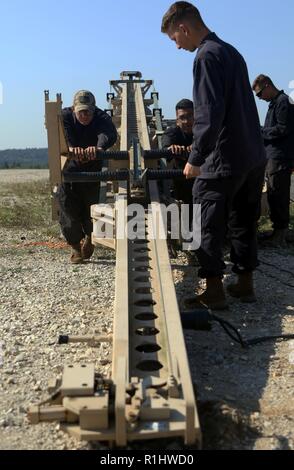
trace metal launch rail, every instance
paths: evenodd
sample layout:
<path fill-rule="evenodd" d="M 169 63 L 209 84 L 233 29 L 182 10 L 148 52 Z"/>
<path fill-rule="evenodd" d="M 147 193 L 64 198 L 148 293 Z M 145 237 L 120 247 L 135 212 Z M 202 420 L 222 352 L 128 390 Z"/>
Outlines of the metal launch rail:
<path fill-rule="evenodd" d="M 91 208 L 94 226 L 92 241 L 116 250 L 115 301 L 113 315 L 113 335 L 108 337 L 77 336 L 60 338 L 60 343 L 75 342 L 88 343 L 111 342 L 113 348 L 111 377 L 102 377 L 92 364 L 65 364 L 62 379 L 56 381 L 49 389 L 51 396 L 47 403 L 29 408 L 29 419 L 34 424 L 45 421 L 58 421 L 62 423 L 62 428 L 72 435 L 87 441 L 106 441 L 120 447 L 126 446 L 129 441 L 182 437 L 185 445 L 201 447 L 201 435 L 195 398 L 190 372 L 168 250 L 167 241 L 153 231 L 164 225 L 161 195 L 168 192 L 168 180 L 183 173 L 167 169 L 165 157 L 168 153 L 160 151 L 163 121 L 162 113 L 158 106 L 158 93 L 152 91 L 150 100 L 145 97 L 154 82 L 143 80 L 140 72 L 122 72 L 120 80 L 110 82 L 114 92 L 107 95 L 111 114 L 119 134 L 119 142 L 111 152 L 97 153 L 97 158 L 104 160 L 102 172 L 73 174 L 66 171 L 66 164 L 70 156 L 64 134 L 61 116 L 61 95 L 57 95 L 57 101 L 49 101 L 49 93 L 45 91 L 46 123 L 48 134 L 50 177 L 53 194 L 63 181 L 101 181 L 100 204 Z M 144 209 L 139 221 L 141 229 L 136 238 L 128 236 L 130 217 L 128 210 L 131 204 L 140 204 Z M 114 232 L 114 237 L 101 236 L 101 229 L 108 233 Z M 55 207 L 53 216 L 58 215 Z M 118 236 L 119 231 L 125 235 Z"/>

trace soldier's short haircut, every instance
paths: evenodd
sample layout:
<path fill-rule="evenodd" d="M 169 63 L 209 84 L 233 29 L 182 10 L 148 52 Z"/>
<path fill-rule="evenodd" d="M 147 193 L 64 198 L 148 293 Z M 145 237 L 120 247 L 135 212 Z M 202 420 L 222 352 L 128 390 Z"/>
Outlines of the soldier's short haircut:
<path fill-rule="evenodd" d="M 188 99 L 183 99 L 177 103 L 176 106 L 176 111 L 184 109 L 192 109 L 193 111 L 194 106 L 192 101 Z"/>
<path fill-rule="evenodd" d="M 254 81 L 252 87 L 253 91 L 254 90 L 258 87 L 260 89 L 268 85 L 274 86 L 274 85 L 270 77 L 263 74 L 260 74 Z"/>
<path fill-rule="evenodd" d="M 199 11 L 195 6 L 188 2 L 184 1 L 178 1 L 171 5 L 169 9 L 164 16 L 162 21 L 161 30 L 162 33 L 168 33 L 170 29 L 176 27 L 181 21 L 186 20 L 192 21 L 202 25 L 204 25 L 202 18 Z"/>

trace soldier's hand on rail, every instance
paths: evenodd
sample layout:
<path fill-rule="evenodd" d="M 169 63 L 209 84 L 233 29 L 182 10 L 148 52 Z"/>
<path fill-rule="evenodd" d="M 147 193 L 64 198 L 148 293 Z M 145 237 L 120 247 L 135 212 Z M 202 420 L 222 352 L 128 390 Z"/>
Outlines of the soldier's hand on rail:
<path fill-rule="evenodd" d="M 200 176 L 201 172 L 200 167 L 194 166 L 188 163 L 187 163 L 185 168 L 184 170 L 184 174 L 186 177 L 186 179 L 192 179 L 197 177 Z"/>
<path fill-rule="evenodd" d="M 93 146 L 86 148 L 85 151 L 86 160 L 88 161 L 95 160 L 96 158 L 96 152 L 97 150 L 95 146 Z"/>
<path fill-rule="evenodd" d="M 69 150 L 72 154 L 72 159 L 80 162 L 84 161 L 84 149 L 79 147 L 70 147 Z"/>
<path fill-rule="evenodd" d="M 186 150 L 187 150 L 188 153 L 191 153 L 192 151 L 192 145 L 188 146 Z"/>
<path fill-rule="evenodd" d="M 175 155 L 180 156 L 184 153 L 186 152 L 186 147 L 184 146 L 175 145 L 171 145 L 168 149 L 169 150 Z M 186 157 L 182 157 L 183 159 Z"/>
<path fill-rule="evenodd" d="M 69 147 L 69 155 L 68 157 L 73 160 L 76 160 L 75 156 L 74 149 L 73 147 Z"/>

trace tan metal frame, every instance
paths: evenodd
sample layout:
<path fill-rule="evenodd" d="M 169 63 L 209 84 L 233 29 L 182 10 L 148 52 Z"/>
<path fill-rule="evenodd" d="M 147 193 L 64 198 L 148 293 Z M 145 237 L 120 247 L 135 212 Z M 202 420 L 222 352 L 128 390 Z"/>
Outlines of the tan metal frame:
<path fill-rule="evenodd" d="M 56 199 L 54 195 L 62 181 L 62 173 L 67 161 L 67 157 L 62 155 L 67 155 L 69 151 L 65 136 L 61 114 L 62 108 L 62 103 L 61 94 L 57 94 L 56 101 L 50 101 L 49 91 L 45 91 L 45 125 L 47 129 L 48 141 L 48 147 L 49 167 L 52 203 L 52 216 L 53 220 L 58 220 L 58 207 Z"/>
<path fill-rule="evenodd" d="M 128 441 L 176 437 L 182 437 L 186 445 L 201 445 L 201 435 L 196 404 L 190 372 L 166 240 L 149 238 L 157 222 L 164 224 L 159 190 L 156 182 L 148 182 L 148 196 L 142 188 L 135 188 L 125 181 L 118 183 L 112 194 L 115 230 L 127 226 L 128 218 L 127 208 L 134 195 L 144 204 L 148 203 L 144 223 L 148 235 L 146 240 L 129 240 L 127 234 L 124 239 L 116 239 L 111 247 L 116 249 L 116 259 L 115 292 L 112 371 L 111 378 L 98 379 L 93 365 L 78 364 L 67 366 L 61 382 L 56 383 L 55 393 L 48 406 L 33 407 L 29 414 L 32 422 L 59 420 L 70 434 L 88 441 L 108 441 L 124 447 Z M 152 82 L 133 78 L 126 80 L 126 71 L 120 81 L 110 82 L 117 93 L 115 98 L 116 120 L 120 115 L 120 149 L 129 151 L 130 159 L 128 167 L 132 168 L 132 142 L 138 138 L 142 150 L 150 150 L 150 141 L 146 113 L 150 100 L 143 99 Z M 59 100 L 55 108 L 55 118 L 47 119 L 48 135 L 53 143 L 52 181 L 56 182 L 58 178 L 55 161 L 60 150 L 53 137 L 60 128 L 55 122 L 60 110 Z M 92 210 L 93 217 L 99 220 L 99 206 Z M 156 168 L 157 164 L 151 161 L 147 167 Z M 120 168 L 121 164 L 116 162 L 111 168 Z M 85 341 L 94 342 L 94 338 L 88 337 Z M 143 158 L 140 165 L 145 168 Z M 102 342 L 110 338 L 100 338 Z"/>

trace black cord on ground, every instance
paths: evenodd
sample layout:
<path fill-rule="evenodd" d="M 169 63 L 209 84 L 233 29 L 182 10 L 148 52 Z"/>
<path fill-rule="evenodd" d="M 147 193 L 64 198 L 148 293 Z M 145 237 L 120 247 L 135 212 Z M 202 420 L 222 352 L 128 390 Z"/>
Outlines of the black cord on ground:
<path fill-rule="evenodd" d="M 276 276 L 270 274 L 264 271 L 259 268 L 257 270 L 263 274 L 271 278 L 276 280 L 285 286 L 289 287 L 293 289 L 294 289 L 294 285 L 286 283 L 287 282 L 282 281 Z"/>
<path fill-rule="evenodd" d="M 204 308 L 194 311 L 186 312 L 182 312 L 181 315 L 182 325 L 184 329 L 198 331 L 210 331 L 212 322 L 214 321 L 221 325 L 224 330 L 233 341 L 241 345 L 242 349 L 246 349 L 252 346 L 265 342 L 278 340 L 283 341 L 290 340 L 294 340 L 294 334 L 289 334 L 269 336 L 254 338 L 247 340 L 244 339 L 235 326 L 234 326 L 229 322 L 212 313 L 210 310 Z"/>
<path fill-rule="evenodd" d="M 250 346 L 256 345 L 264 342 L 276 340 L 289 340 L 294 339 L 294 334 L 282 335 L 268 336 L 261 337 L 248 340 L 244 340 L 241 335 L 238 331 L 233 325 L 217 316 L 211 313 L 211 317 L 221 325 L 226 332 L 233 340 L 241 345 L 244 349 Z M 231 328 L 237 335 L 237 338 L 228 331 L 227 327 Z"/>
<path fill-rule="evenodd" d="M 211 313 L 211 316 L 213 320 L 219 323 L 232 340 L 238 343 L 243 347 L 241 348 L 246 348 L 247 346 L 241 335 L 238 331 L 232 324 L 225 320 Z M 232 330 L 236 335 L 235 337 L 230 330 Z"/>
<path fill-rule="evenodd" d="M 259 344 L 263 342 L 271 341 L 276 340 L 286 341 L 287 340 L 293 340 L 294 338 L 294 334 L 285 335 L 287 334 L 283 335 L 271 336 L 256 338 L 249 340 L 246 341 L 246 345 L 251 346 Z"/>
<path fill-rule="evenodd" d="M 279 271 L 283 273 L 285 273 L 289 275 L 294 278 L 294 276 L 293 272 L 291 272 L 275 265 L 270 263 L 263 260 L 262 259 L 261 264 L 262 264 L 266 266 L 272 267 Z"/>

